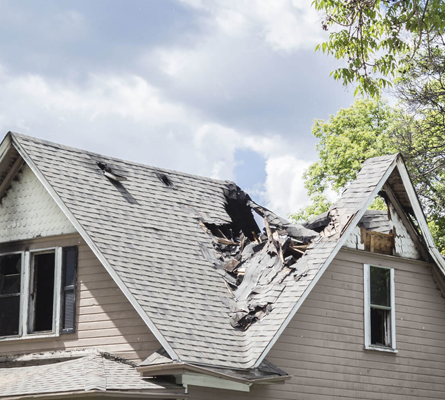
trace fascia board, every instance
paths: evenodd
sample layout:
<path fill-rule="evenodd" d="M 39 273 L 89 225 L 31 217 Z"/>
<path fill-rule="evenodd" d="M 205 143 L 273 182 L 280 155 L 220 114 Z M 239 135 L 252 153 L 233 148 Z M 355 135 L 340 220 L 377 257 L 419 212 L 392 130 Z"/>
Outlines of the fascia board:
<path fill-rule="evenodd" d="M 124 283 L 116 273 L 104 256 L 82 226 L 77 220 L 37 167 L 24 148 L 13 138 L 13 143 L 16 149 L 19 153 L 59 207 L 76 229 L 102 264 L 129 301 L 137 312 L 172 359 L 179 361 L 180 358 L 157 328 L 128 289 Z"/>
<path fill-rule="evenodd" d="M 238 378 L 223 372 L 219 372 L 201 367 L 185 363 L 167 363 L 169 364 L 164 364 L 149 366 L 136 367 L 136 370 L 142 374 L 146 373 L 148 375 L 179 375 L 189 373 L 211 376 L 217 378 L 244 384 L 255 384 L 259 383 L 263 384 L 272 383 L 280 383 L 292 378 L 292 375 L 277 376 L 254 379 Z"/>
<path fill-rule="evenodd" d="M 428 248 L 429 252 L 434 260 L 441 270 L 441 271 L 445 276 L 445 261 L 444 259 L 435 245 L 434 240 L 429 229 L 427 221 L 416 192 L 415 191 L 409 175 L 405 165 L 402 160 L 399 160 L 397 164 L 400 175 L 409 199 L 413 208 L 414 214 L 418 222 Z"/>
<path fill-rule="evenodd" d="M 370 205 L 389 177 L 396 166 L 399 156 L 397 156 L 390 165 L 379 181 L 375 188 L 370 195 L 360 210 L 355 215 L 343 233 L 333 250 L 311 282 L 286 318 L 277 332 L 267 346 L 255 364 L 254 368 L 258 367 L 267 355 L 276 342 L 304 302 L 327 268 L 339 251 Z"/>
<path fill-rule="evenodd" d="M 224 379 L 236 382 L 245 384 L 246 383 L 253 382 L 246 379 L 241 378 L 237 378 L 227 374 L 221 372 L 221 373 L 204 368 L 182 362 L 173 364 L 172 363 L 159 365 L 136 367 L 136 368 L 141 374 L 148 373 L 155 375 L 179 375 L 189 373 L 193 373 L 203 375 L 211 376 L 217 378 Z"/>
<path fill-rule="evenodd" d="M 251 387 L 252 383 L 245 382 L 243 383 L 230 380 L 207 375 L 190 373 L 185 373 L 175 377 L 177 384 L 182 384 L 186 389 L 189 385 L 191 386 L 195 386 L 211 388 L 238 391 L 245 392 L 249 392 Z"/>

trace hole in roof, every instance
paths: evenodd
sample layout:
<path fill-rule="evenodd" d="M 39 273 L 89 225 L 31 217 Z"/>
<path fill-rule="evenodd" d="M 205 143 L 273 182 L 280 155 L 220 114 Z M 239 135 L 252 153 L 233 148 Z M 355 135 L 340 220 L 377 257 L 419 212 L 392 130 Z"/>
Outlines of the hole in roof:
<path fill-rule="evenodd" d="M 106 164 L 102 162 L 97 162 L 98 167 L 102 170 L 104 171 L 107 170 L 107 164 Z"/>
<path fill-rule="evenodd" d="M 127 179 L 127 178 L 114 172 L 110 166 L 103 162 L 96 162 L 97 166 L 101 169 L 104 175 L 108 178 L 116 182 L 120 182 L 128 180 Z"/>
<path fill-rule="evenodd" d="M 156 173 L 156 175 L 161 182 L 166 186 L 170 187 L 174 187 L 174 185 L 173 183 L 167 175 L 160 173 Z"/>

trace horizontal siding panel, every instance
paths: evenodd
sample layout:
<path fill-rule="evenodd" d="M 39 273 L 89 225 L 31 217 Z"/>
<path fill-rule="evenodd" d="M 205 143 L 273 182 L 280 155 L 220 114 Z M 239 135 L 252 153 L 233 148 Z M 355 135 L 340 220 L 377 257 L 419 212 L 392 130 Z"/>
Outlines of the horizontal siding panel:
<path fill-rule="evenodd" d="M 375 255 L 362 252 L 340 251 L 272 349 L 267 358 L 294 377 L 283 386 L 284 391 L 270 395 L 269 399 L 327 399 L 338 398 L 361 399 L 441 399 L 445 398 L 445 307 L 445 300 L 433 279 L 430 267 L 426 263 Z M 397 354 L 364 350 L 363 311 L 363 263 L 395 268 Z"/>

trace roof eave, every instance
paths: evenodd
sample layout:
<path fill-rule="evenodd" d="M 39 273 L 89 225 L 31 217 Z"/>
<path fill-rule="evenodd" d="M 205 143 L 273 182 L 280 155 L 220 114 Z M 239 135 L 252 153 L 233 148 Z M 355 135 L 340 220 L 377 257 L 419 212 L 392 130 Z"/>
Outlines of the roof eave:
<path fill-rule="evenodd" d="M 428 250 L 433 259 L 436 263 L 444 276 L 445 276 L 445 261 L 435 244 L 434 240 L 429 229 L 428 224 L 417 194 L 414 189 L 409 175 L 405 165 L 402 159 L 399 159 L 397 163 L 398 169 L 407 194 L 412 206 L 418 223 L 425 240 Z"/>
<path fill-rule="evenodd" d="M 231 381 L 244 384 L 254 384 L 259 383 L 263 384 L 284 382 L 292 377 L 291 375 L 276 376 L 268 377 L 263 377 L 255 379 L 238 378 L 223 372 L 218 372 L 214 370 L 210 370 L 202 367 L 186 363 L 181 362 L 179 363 L 171 363 L 137 367 L 136 369 L 143 375 L 144 374 L 152 376 L 167 375 L 180 375 L 189 372 L 197 374 L 206 375 Z"/>

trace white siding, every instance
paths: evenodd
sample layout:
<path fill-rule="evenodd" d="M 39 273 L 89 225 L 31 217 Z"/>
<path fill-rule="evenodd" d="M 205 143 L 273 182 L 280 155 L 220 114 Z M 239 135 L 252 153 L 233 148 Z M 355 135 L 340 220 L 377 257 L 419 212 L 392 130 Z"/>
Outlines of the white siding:
<path fill-rule="evenodd" d="M 390 223 L 395 229 L 396 234 L 395 239 L 395 251 L 394 255 L 412 259 L 419 259 L 421 258 L 416 246 L 409 233 L 395 209 L 390 204 L 391 219 Z M 360 250 L 364 250 L 364 244 L 361 243 L 361 233 L 359 227 L 355 227 L 345 242 L 345 247 Z"/>
<path fill-rule="evenodd" d="M 395 245 L 395 255 L 408 258 L 415 259 L 420 259 L 420 255 L 413 240 L 412 239 L 408 231 L 403 224 L 402 220 L 393 207 L 391 205 L 390 210 L 393 224 L 396 230 Z"/>
<path fill-rule="evenodd" d="M 24 165 L 4 197 L 1 201 L 0 206 L 0 243 L 27 239 L 72 233 L 76 233 L 75 229 L 27 165 Z"/>

